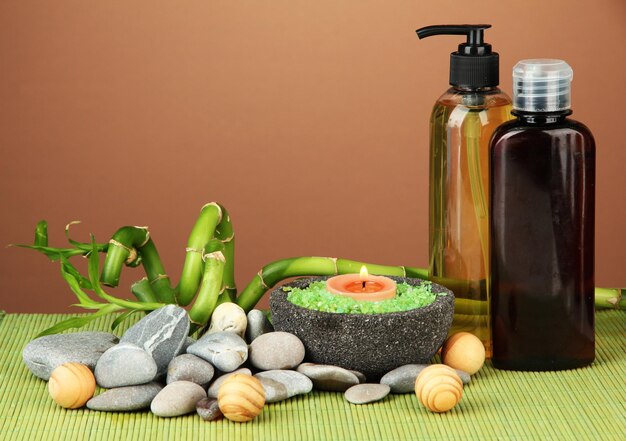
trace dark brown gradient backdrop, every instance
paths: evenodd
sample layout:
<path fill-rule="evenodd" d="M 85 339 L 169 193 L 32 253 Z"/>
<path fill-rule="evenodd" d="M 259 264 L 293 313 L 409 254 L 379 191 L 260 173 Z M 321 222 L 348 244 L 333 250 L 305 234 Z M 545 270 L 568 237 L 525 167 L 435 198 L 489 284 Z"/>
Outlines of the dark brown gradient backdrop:
<path fill-rule="evenodd" d="M 574 68 L 573 101 L 575 117 L 590 126 L 598 145 L 597 218 L 597 284 L 626 286 L 626 197 L 626 122 L 623 116 L 626 26 L 626 5 L 622 0 L 509 2 L 407 1 L 195 1 L 173 2 L 135 1 L 2 1 L 0 5 L 0 244 L 0 308 L 12 312 L 67 311 L 74 298 L 59 276 L 58 265 L 33 252 L 3 246 L 11 242 L 31 242 L 34 225 L 41 217 L 49 220 L 52 246 L 64 244 L 63 229 L 68 221 L 83 220 L 72 234 L 87 241 L 90 231 L 103 242 L 121 225 L 148 225 L 174 283 L 179 279 L 187 236 L 203 203 L 216 200 L 231 210 L 237 236 L 237 282 L 241 289 L 262 265 L 279 258 L 302 255 L 330 255 L 389 264 L 424 266 L 427 262 L 428 120 L 433 102 L 447 87 L 449 54 L 463 38 L 443 37 L 419 41 L 413 30 L 428 24 L 484 22 L 494 24 L 486 38 L 500 54 L 502 86 L 510 94 L 510 71 L 517 59 L 541 57 L 565 58 Z M 118 294 L 126 296 L 129 283 L 143 276 L 141 269 L 126 270 Z"/>

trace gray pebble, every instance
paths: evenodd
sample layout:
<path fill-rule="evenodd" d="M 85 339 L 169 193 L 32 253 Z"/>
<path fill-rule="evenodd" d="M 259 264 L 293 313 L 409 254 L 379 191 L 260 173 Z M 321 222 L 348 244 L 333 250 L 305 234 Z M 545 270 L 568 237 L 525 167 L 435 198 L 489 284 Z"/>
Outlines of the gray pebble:
<path fill-rule="evenodd" d="M 398 394 L 405 393 L 413 393 L 415 390 L 415 385 L 416 379 L 420 372 L 428 366 L 424 364 L 410 364 L 408 365 L 401 366 L 387 373 L 381 378 L 380 383 L 387 385 L 390 387 L 392 393 Z"/>
<path fill-rule="evenodd" d="M 197 356 L 209 362 L 216 368 L 223 372 L 230 372 L 235 370 L 247 360 L 248 356 L 248 347 L 244 340 L 235 333 L 225 331 L 223 332 L 207 333 L 195 343 L 188 347 L 187 352 Z"/>
<path fill-rule="evenodd" d="M 119 342 L 131 343 L 143 348 L 156 362 L 159 376 L 165 374 L 169 363 L 181 350 L 187 339 L 190 324 L 186 310 L 176 305 L 167 305 L 150 313 L 126 331 Z"/>
<path fill-rule="evenodd" d="M 22 355 L 27 368 L 36 376 L 44 380 L 48 380 L 53 370 L 64 363 L 75 362 L 83 364 L 93 370 L 98 360 L 103 353 L 118 342 L 117 337 L 112 334 L 103 332 L 77 332 L 69 334 L 58 334 L 45 336 L 34 339 L 25 346 Z"/>
<path fill-rule="evenodd" d="M 232 372 L 224 374 L 214 380 L 210 386 L 208 390 L 208 394 L 207 394 L 209 398 L 217 398 L 219 388 L 228 377 L 235 374 L 241 374 L 252 375 L 250 369 L 246 368 L 242 368 Z"/>
<path fill-rule="evenodd" d="M 380 383 L 388 385 L 391 389 L 391 393 L 397 394 L 408 393 L 414 393 L 415 389 L 415 383 L 418 376 L 422 370 L 429 366 L 425 364 L 409 364 L 397 368 L 387 373 L 381 378 Z M 464 384 L 470 383 L 471 377 L 465 371 L 455 370 Z"/>
<path fill-rule="evenodd" d="M 250 362 L 256 368 L 262 370 L 272 370 L 291 369 L 296 367 L 303 361 L 305 354 L 305 349 L 303 344 L 298 337 L 292 334 L 284 332 L 270 332 L 257 337 L 251 344 L 249 349 L 250 353 Z"/>
<path fill-rule="evenodd" d="M 208 362 L 192 354 L 182 354 L 173 359 L 168 366 L 166 382 L 168 384 L 179 380 L 190 381 L 198 384 L 205 388 L 207 387 L 214 375 L 215 371 L 212 365 Z"/>
<path fill-rule="evenodd" d="M 247 341 L 251 343 L 255 339 L 261 335 L 275 331 L 272 325 L 267 318 L 265 313 L 257 309 L 252 309 L 247 313 L 248 326 L 246 332 L 246 337 Z"/>
<path fill-rule="evenodd" d="M 316 364 L 312 363 L 303 363 L 297 367 L 297 371 L 305 375 L 311 379 L 315 389 L 319 390 L 344 392 L 352 386 L 359 384 L 359 380 L 357 376 L 348 370 L 337 366 Z"/>
<path fill-rule="evenodd" d="M 349 370 L 349 372 L 353 373 L 358 379 L 361 384 L 366 382 L 367 381 L 366 376 L 362 373 L 358 371 L 354 370 Z"/>
<path fill-rule="evenodd" d="M 223 414 L 218 405 L 217 399 L 213 398 L 202 398 L 196 405 L 196 411 L 199 416 L 205 421 L 212 421 L 217 420 L 223 418 Z"/>
<path fill-rule="evenodd" d="M 367 384 L 361 384 L 350 387 L 345 393 L 345 399 L 351 403 L 356 404 L 365 404 L 374 402 L 384 399 L 389 393 L 391 388 L 387 385 L 381 384 L 365 383 Z"/>
<path fill-rule="evenodd" d="M 142 385 L 122 387 L 110 389 L 89 400 L 86 405 L 90 410 L 118 412 L 139 410 L 149 408 L 152 401 L 163 387 L 157 383 L 150 383 Z"/>
<path fill-rule="evenodd" d="M 100 387 L 107 388 L 111 388 L 136 385 L 148 383 L 155 379 L 157 372 L 157 367 L 152 357 L 145 351 L 141 348 L 135 345 L 127 343 L 121 343 L 104 352 L 96 364 L 94 373 L 97 383 Z"/>
<path fill-rule="evenodd" d="M 156 415 L 162 417 L 173 417 L 187 414 L 196 410 L 196 405 L 201 399 L 206 398 L 206 391 L 198 384 L 186 381 L 176 381 L 165 386 L 156 396 L 153 400 L 150 407 L 152 412 Z"/>
<path fill-rule="evenodd" d="M 189 337 L 186 337 L 185 341 L 182 346 L 178 354 L 176 355 L 185 354 L 187 349 L 189 346 L 197 341 L 195 338 L 191 337 L 187 336 Z"/>
<path fill-rule="evenodd" d="M 272 370 L 258 373 L 253 376 L 260 380 L 264 388 L 266 396 L 266 403 L 271 403 L 284 400 L 300 394 L 305 394 L 311 392 L 313 385 L 312 381 L 304 375 L 298 372 L 290 370 Z"/>

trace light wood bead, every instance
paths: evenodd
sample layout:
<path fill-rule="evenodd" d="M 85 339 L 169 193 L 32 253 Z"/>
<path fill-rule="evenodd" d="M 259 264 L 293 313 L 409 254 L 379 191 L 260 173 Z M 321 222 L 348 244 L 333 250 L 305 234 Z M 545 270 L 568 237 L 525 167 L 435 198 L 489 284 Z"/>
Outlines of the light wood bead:
<path fill-rule="evenodd" d="M 49 379 L 48 386 L 49 393 L 52 398 L 59 406 L 70 409 L 74 409 L 82 407 L 95 394 L 96 384 L 95 377 L 90 369 L 85 365 L 78 363 L 66 363 L 54 369 Z"/>
<path fill-rule="evenodd" d="M 244 374 L 236 374 L 229 377 L 220 387 L 218 391 L 218 405 L 225 417 L 232 421 L 241 422 L 246 422 L 251 420 L 261 413 L 265 402 L 265 392 L 262 384 L 257 378 Z"/>
<path fill-rule="evenodd" d="M 485 360 L 485 349 L 483 344 L 479 338 L 472 334 L 467 332 L 460 332 L 453 335 L 445 341 L 442 350 L 441 355 L 443 363 L 449 366 L 466 372 L 472 375 L 482 368 Z"/>
<path fill-rule="evenodd" d="M 419 375 L 416 380 L 415 387 L 415 393 L 422 404 L 429 410 L 433 412 L 445 412 L 456 406 L 462 397 L 463 385 L 462 381 L 456 372 L 448 366 L 441 364 L 436 364 L 425 368 Z"/>

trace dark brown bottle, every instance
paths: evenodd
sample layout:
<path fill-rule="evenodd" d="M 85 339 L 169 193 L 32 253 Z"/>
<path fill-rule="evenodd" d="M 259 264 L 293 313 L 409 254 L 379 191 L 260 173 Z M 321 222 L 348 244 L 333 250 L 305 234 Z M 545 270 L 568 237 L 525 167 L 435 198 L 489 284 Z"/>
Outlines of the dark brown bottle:
<path fill-rule="evenodd" d="M 595 144 L 592 134 L 583 124 L 567 118 L 569 114 L 569 88 L 572 72 L 567 64 L 558 60 L 524 60 L 514 68 L 514 114 L 518 119 L 506 123 L 496 130 L 490 144 L 490 188 L 491 312 L 493 339 L 493 363 L 496 368 L 516 370 L 556 370 L 582 367 L 594 361 L 594 223 L 595 201 Z"/>

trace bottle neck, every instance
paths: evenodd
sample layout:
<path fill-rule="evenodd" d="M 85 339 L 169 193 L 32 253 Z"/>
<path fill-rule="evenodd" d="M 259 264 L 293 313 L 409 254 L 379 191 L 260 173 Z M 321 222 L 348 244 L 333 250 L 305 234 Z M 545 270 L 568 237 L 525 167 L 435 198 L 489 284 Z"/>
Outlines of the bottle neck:
<path fill-rule="evenodd" d="M 451 88 L 460 93 L 488 93 L 499 92 L 499 90 L 497 86 L 493 86 L 476 88 L 455 85 L 451 85 Z"/>
<path fill-rule="evenodd" d="M 548 124 L 556 124 L 565 121 L 568 116 L 572 114 L 572 110 L 569 109 L 560 111 L 550 112 L 532 112 L 516 110 L 515 109 L 510 112 L 517 117 L 522 122 L 529 124 L 543 125 Z"/>

